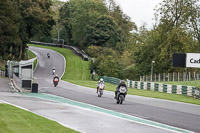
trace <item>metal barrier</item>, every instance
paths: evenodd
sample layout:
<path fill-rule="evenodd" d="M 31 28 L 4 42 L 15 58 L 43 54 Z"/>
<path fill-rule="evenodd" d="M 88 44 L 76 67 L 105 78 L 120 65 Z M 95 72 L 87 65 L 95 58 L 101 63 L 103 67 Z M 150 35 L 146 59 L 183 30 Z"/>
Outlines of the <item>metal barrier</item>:
<path fill-rule="evenodd" d="M 200 88 L 195 88 L 193 93 L 193 97 L 196 98 L 200 98 Z"/>
<path fill-rule="evenodd" d="M 200 98 L 200 88 L 197 88 L 193 86 L 177 85 L 166 84 L 151 82 L 141 82 L 137 81 L 127 80 L 128 87 L 138 89 L 150 90 L 160 92 L 166 93 L 170 93 L 184 95 L 192 96 L 198 98 Z"/>
<path fill-rule="evenodd" d="M 119 84 L 120 83 L 120 79 L 112 77 L 102 76 L 98 77 L 101 78 L 103 78 L 105 82 L 107 82 L 113 84 Z"/>
<path fill-rule="evenodd" d="M 73 46 L 59 44 L 49 43 L 42 42 L 30 41 L 30 44 L 34 44 L 47 46 L 58 47 L 62 47 L 72 49 L 78 56 L 82 57 L 83 60 L 88 61 L 89 59 L 88 55 L 82 50 L 79 49 Z"/>

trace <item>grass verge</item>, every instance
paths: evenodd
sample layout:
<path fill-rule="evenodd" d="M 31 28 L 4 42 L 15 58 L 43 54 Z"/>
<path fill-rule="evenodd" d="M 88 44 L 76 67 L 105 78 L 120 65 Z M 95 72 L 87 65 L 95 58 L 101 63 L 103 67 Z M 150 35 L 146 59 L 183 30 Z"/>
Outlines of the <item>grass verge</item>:
<path fill-rule="evenodd" d="M 28 59 L 31 59 L 36 57 L 36 55 L 32 52 L 29 50 L 27 50 Z M 34 71 L 37 64 L 37 58 L 33 63 L 34 67 Z"/>
<path fill-rule="evenodd" d="M 5 66 L 7 62 L 3 60 L 0 58 L 0 70 L 5 70 Z"/>
<path fill-rule="evenodd" d="M 51 49 L 56 51 L 62 54 L 66 59 L 66 70 L 64 75 L 62 79 L 66 81 L 71 83 L 96 89 L 97 85 L 97 81 L 94 81 L 90 80 L 89 66 L 89 62 L 85 61 L 83 61 L 80 57 L 73 53 L 73 51 L 68 49 L 58 48 L 45 46 L 37 45 L 28 45 L 30 46 L 34 46 Z M 183 102 L 188 103 L 196 104 L 200 105 L 200 100 L 187 96 L 174 94 L 170 94 L 152 91 L 146 90 L 135 89 L 129 88 L 128 94 L 132 95 L 136 95 L 148 97 L 164 99 L 175 101 Z M 110 83 L 105 83 L 106 87 L 105 86 L 105 90 L 112 91 L 114 92 L 117 86 L 118 85 L 108 84 Z M 113 96 L 114 98 L 114 94 L 113 92 Z"/>
<path fill-rule="evenodd" d="M 47 119 L 30 112 L 26 111 L 23 110 L 13 106 L 6 104 L 0 104 L 0 132 L 3 133 L 77 133 L 77 132 L 71 129 L 65 127 L 61 125 L 54 121 L 50 120 Z"/>

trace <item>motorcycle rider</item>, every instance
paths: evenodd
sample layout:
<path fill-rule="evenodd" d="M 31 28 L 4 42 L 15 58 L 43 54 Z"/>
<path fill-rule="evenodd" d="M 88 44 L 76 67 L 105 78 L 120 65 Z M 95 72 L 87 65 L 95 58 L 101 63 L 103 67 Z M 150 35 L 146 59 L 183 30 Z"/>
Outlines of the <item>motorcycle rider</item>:
<path fill-rule="evenodd" d="M 55 73 L 55 68 L 54 66 L 52 70 L 54 76 Z"/>
<path fill-rule="evenodd" d="M 102 79 L 101 77 L 97 84 L 97 94 L 98 92 L 98 88 L 100 83 L 101 83 L 105 84 L 104 83 L 103 77 Z M 104 84 L 104 86 L 105 86 L 105 85 Z"/>
<path fill-rule="evenodd" d="M 128 89 L 126 85 L 124 80 L 121 80 L 120 84 L 117 86 L 115 93 L 115 98 L 114 96 L 115 100 L 117 97 L 117 93 L 118 93 L 121 86 L 125 87 L 126 88 L 126 92 L 125 96 L 127 95 Z M 124 97 L 124 98 L 125 98 L 126 97 Z"/>
<path fill-rule="evenodd" d="M 53 83 L 55 83 L 56 78 L 57 79 L 59 83 L 59 79 L 58 75 L 55 75 L 53 79 Z"/>
<path fill-rule="evenodd" d="M 47 52 L 47 57 L 50 58 L 50 54 L 48 53 Z"/>

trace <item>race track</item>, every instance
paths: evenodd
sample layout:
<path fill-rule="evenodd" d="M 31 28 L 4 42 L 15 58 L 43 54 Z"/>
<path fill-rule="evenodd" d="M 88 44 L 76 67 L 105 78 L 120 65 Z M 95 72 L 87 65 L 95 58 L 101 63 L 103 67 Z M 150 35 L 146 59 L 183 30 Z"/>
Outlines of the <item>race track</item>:
<path fill-rule="evenodd" d="M 52 80 L 54 75 L 52 75 L 52 68 L 55 67 L 56 69 L 56 73 L 61 77 L 65 69 L 65 61 L 63 57 L 58 53 L 54 51 L 42 48 L 34 47 L 29 47 L 29 49 L 35 53 L 39 61 L 36 69 L 33 76 L 37 78 L 36 80 L 39 84 L 39 93 L 50 94 L 57 96 L 63 97 L 67 99 L 72 100 L 90 105 L 115 112 L 124 114 L 131 118 L 141 118 L 145 120 L 140 123 L 129 120 L 124 119 L 112 114 L 106 114 L 106 111 L 100 112 L 101 114 L 95 117 L 94 113 L 100 113 L 97 111 L 93 110 L 89 113 L 84 115 L 88 115 L 88 119 L 84 118 L 83 127 L 85 123 L 90 123 L 85 128 L 81 128 L 81 116 L 80 119 L 70 118 L 75 121 L 72 125 L 79 121 L 79 126 L 82 132 L 110 132 L 115 130 L 118 132 L 167 132 L 171 132 L 171 130 L 166 130 L 151 124 L 147 126 L 144 121 L 148 120 L 175 127 L 179 129 L 186 129 L 186 131 L 200 132 L 200 126 L 199 128 L 200 118 L 200 106 L 196 105 L 189 104 L 158 99 L 143 97 L 139 96 L 127 95 L 126 100 L 122 105 L 117 105 L 114 98 L 114 92 L 104 91 L 104 94 L 102 98 L 98 98 L 96 94 L 96 90 L 92 88 L 83 87 L 69 83 L 64 81 L 60 81 L 58 86 L 54 88 Z M 49 52 L 51 57 L 49 60 L 47 57 L 47 52 Z M 172 132 L 183 132 L 178 130 L 172 130 Z M 90 119 L 89 115 L 93 115 L 92 120 Z M 118 125 L 117 130 L 116 129 L 116 125 Z M 73 104 L 70 105 L 73 106 Z M 67 124 L 70 125 L 70 123 Z"/>

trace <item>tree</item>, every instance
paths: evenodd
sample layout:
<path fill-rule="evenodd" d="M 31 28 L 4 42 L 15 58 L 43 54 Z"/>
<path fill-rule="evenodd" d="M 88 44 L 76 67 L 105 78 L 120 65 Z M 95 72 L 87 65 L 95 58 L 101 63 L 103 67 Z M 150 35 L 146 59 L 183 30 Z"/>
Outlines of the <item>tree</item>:
<path fill-rule="evenodd" d="M 84 0 L 86 1 L 78 0 L 71 0 L 68 2 L 61 8 L 60 13 L 60 21 L 66 29 L 68 38 L 67 40 L 72 44 L 70 45 L 80 46 L 78 47 L 84 48 L 87 43 L 87 35 L 89 29 L 90 31 L 92 26 L 92 29 L 95 25 L 99 16 L 104 15 L 108 13 L 108 11 L 105 5 L 102 1 L 103 0 Z"/>
<path fill-rule="evenodd" d="M 86 38 L 87 45 L 92 45 L 90 44 L 101 46 L 115 46 L 117 42 L 118 42 L 122 41 L 120 39 L 121 32 L 118 28 L 116 23 L 115 22 L 112 17 L 106 15 L 102 15 L 104 16 L 100 16 L 96 21 L 96 25 L 95 23 L 94 27 L 88 27 L 87 34 L 87 40 Z"/>
<path fill-rule="evenodd" d="M 19 54 L 17 48 L 20 44 L 21 43 L 20 39 L 18 35 L 18 30 L 17 18 L 17 14 L 15 13 L 15 9 L 12 7 L 14 6 L 11 0 L 1 0 L 0 3 L 0 56 L 4 58 L 5 60 L 8 59 L 15 59 Z"/>
<path fill-rule="evenodd" d="M 50 7 L 52 3 L 51 4 L 51 0 L 33 0 L 35 1 L 29 0 L 30 1 L 24 0 L 17 0 L 13 2 L 16 8 L 15 9 L 16 11 L 19 15 L 18 19 L 19 23 L 19 35 L 22 42 L 22 44 L 19 49 L 20 53 L 19 59 L 20 58 L 24 59 L 25 48 L 26 50 L 26 44 L 32 39 L 36 40 L 37 41 L 47 41 L 47 37 L 50 40 L 51 31 L 50 33 L 52 27 L 55 23 L 52 17 Z"/>
<path fill-rule="evenodd" d="M 186 31 L 189 32 L 191 31 L 196 39 L 198 40 L 199 46 L 199 51 L 200 49 L 200 25 L 199 21 L 200 17 L 200 1 L 198 0 L 166 0 L 159 4 L 156 15 L 156 19 L 160 21 L 160 23 L 166 22 L 167 20 L 168 24 L 168 27 L 172 29 L 172 28 L 177 27 L 185 28 Z"/>

